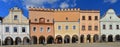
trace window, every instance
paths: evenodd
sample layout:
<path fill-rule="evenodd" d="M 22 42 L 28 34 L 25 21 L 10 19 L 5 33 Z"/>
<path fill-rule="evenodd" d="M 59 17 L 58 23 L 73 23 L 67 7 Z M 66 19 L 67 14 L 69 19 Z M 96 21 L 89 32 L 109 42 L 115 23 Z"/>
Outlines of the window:
<path fill-rule="evenodd" d="M 58 30 L 61 30 L 61 26 L 58 26 Z"/>
<path fill-rule="evenodd" d="M 92 26 L 88 26 L 88 30 L 92 30 Z"/>
<path fill-rule="evenodd" d="M 90 15 L 88 19 L 91 20 L 92 20 L 91 17 Z"/>
<path fill-rule="evenodd" d="M 36 31 L 36 27 L 33 27 L 33 31 Z"/>
<path fill-rule="evenodd" d="M 14 18 L 14 20 L 17 20 L 17 15 L 15 15 Z"/>
<path fill-rule="evenodd" d="M 26 31 L 25 27 L 22 27 L 22 32 L 26 32 Z"/>
<path fill-rule="evenodd" d="M 112 29 L 112 25 L 108 25 L 110 26 L 109 29 Z"/>
<path fill-rule="evenodd" d="M 73 26 L 74 31 L 76 28 L 76 26 Z"/>
<path fill-rule="evenodd" d="M 50 27 L 48 27 L 47 30 L 47 32 L 50 32 Z"/>
<path fill-rule="evenodd" d="M 37 21 L 37 19 L 34 20 Z"/>
<path fill-rule="evenodd" d="M 95 20 L 98 20 L 98 16 L 95 16 Z"/>
<path fill-rule="evenodd" d="M 85 30 L 85 26 L 83 24 L 82 26 L 82 30 Z"/>
<path fill-rule="evenodd" d="M 116 29 L 119 29 L 119 25 L 116 25 Z"/>
<path fill-rule="evenodd" d="M 68 30 L 68 26 L 66 26 L 66 30 Z"/>
<path fill-rule="evenodd" d="M 40 32 L 43 32 L 43 27 L 40 27 Z"/>
<path fill-rule="evenodd" d="M 85 16 L 82 16 L 82 20 L 85 20 Z"/>
<path fill-rule="evenodd" d="M 95 26 L 94 29 L 97 30 L 98 30 L 98 26 Z"/>
<path fill-rule="evenodd" d="M 66 17 L 66 20 L 68 20 L 68 17 Z"/>
<path fill-rule="evenodd" d="M 49 19 L 47 19 L 47 22 L 49 22 Z"/>
<path fill-rule="evenodd" d="M 106 25 L 103 25 L 103 29 L 106 29 Z"/>
<path fill-rule="evenodd" d="M 17 32 L 17 27 L 14 27 L 14 32 Z"/>
<path fill-rule="evenodd" d="M 9 27 L 5 27 L 5 31 L 8 32 L 9 32 Z"/>

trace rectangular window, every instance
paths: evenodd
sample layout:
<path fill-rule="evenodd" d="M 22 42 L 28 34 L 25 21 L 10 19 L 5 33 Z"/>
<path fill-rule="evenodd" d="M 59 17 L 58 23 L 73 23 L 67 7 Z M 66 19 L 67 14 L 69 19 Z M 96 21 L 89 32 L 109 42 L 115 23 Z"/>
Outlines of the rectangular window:
<path fill-rule="evenodd" d="M 14 20 L 17 20 L 17 15 L 15 15 L 14 18 Z"/>
<path fill-rule="evenodd" d="M 26 32 L 26 31 L 25 27 L 22 27 L 22 32 Z"/>
<path fill-rule="evenodd" d="M 85 20 L 85 16 L 82 16 L 82 20 Z"/>
<path fill-rule="evenodd" d="M 119 29 L 119 25 L 116 25 L 116 29 Z"/>
<path fill-rule="evenodd" d="M 14 32 L 17 32 L 17 27 L 14 27 Z"/>
<path fill-rule="evenodd" d="M 66 30 L 68 30 L 68 26 L 66 26 Z"/>
<path fill-rule="evenodd" d="M 110 25 L 109 29 L 112 29 L 112 25 Z"/>
<path fill-rule="evenodd" d="M 9 27 L 5 27 L 5 31 L 8 32 L 9 32 Z"/>
<path fill-rule="evenodd" d="M 82 26 L 82 30 L 85 30 L 85 26 L 83 24 Z"/>
<path fill-rule="evenodd" d="M 106 25 L 103 25 L 103 29 L 106 29 Z"/>
<path fill-rule="evenodd" d="M 95 20 L 98 20 L 98 16 L 95 16 Z"/>
<path fill-rule="evenodd" d="M 90 15 L 88 19 L 91 20 L 92 20 L 91 17 Z"/>
<path fill-rule="evenodd" d="M 94 29 L 97 30 L 98 30 L 98 26 L 95 26 Z"/>
<path fill-rule="evenodd" d="M 88 26 L 88 30 L 92 30 L 92 26 Z"/>
<path fill-rule="evenodd" d="M 58 30 L 61 30 L 61 26 L 58 26 Z"/>

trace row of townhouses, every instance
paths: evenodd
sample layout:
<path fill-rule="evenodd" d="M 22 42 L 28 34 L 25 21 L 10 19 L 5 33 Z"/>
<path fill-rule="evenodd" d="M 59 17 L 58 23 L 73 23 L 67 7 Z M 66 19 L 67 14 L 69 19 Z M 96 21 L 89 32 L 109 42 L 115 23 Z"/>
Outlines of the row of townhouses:
<path fill-rule="evenodd" d="M 28 18 L 23 15 L 23 11 L 19 8 L 17 7 L 13 7 L 15 8 L 11 8 L 9 13 L 6 17 L 2 18 L 0 18 L 0 39 L 1 44 L 8 45 L 28 44 L 45 44 L 43 43 L 52 44 L 58 44 L 75 43 L 87 43 L 104 42 L 116 42 L 120 41 L 120 18 L 118 17 L 113 9 L 109 9 L 100 19 L 100 11 L 98 10 L 82 10 L 78 8 L 70 9 L 47 9 L 32 7 L 29 8 L 29 14 Z"/>

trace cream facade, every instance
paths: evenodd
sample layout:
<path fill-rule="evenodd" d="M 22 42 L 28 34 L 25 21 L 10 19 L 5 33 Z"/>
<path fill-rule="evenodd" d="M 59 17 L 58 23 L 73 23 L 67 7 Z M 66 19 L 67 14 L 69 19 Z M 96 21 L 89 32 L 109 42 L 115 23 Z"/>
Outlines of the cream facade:
<path fill-rule="evenodd" d="M 13 7 L 15 8 L 11 8 L 9 13 L 8 16 L 7 16 L 3 19 L 2 28 L 3 28 L 2 33 L 2 38 L 3 44 L 10 45 L 17 44 L 15 45 L 20 44 L 24 44 L 22 43 L 27 44 L 29 43 L 29 21 L 23 14 L 21 9 L 17 7 Z"/>

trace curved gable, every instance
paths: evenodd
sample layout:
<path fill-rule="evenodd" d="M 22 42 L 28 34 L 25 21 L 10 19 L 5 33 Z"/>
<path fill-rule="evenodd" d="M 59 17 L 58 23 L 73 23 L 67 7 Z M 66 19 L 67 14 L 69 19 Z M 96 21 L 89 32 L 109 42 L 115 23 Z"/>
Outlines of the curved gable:
<path fill-rule="evenodd" d="M 114 10 L 113 9 L 109 9 L 106 13 L 104 17 L 100 19 L 102 20 L 99 21 L 120 21 L 120 20 L 119 16 L 118 18 Z"/>

